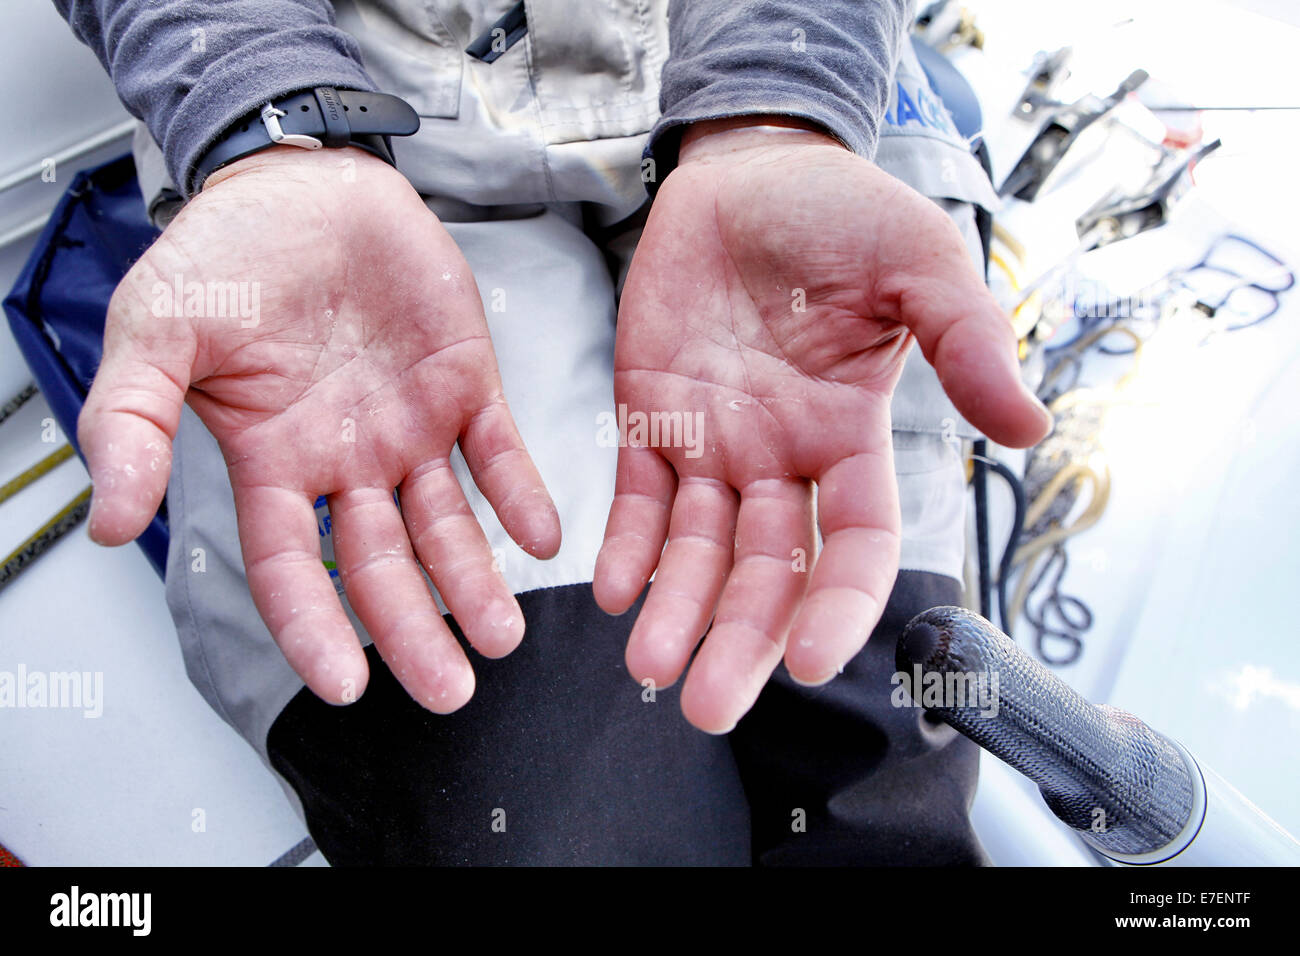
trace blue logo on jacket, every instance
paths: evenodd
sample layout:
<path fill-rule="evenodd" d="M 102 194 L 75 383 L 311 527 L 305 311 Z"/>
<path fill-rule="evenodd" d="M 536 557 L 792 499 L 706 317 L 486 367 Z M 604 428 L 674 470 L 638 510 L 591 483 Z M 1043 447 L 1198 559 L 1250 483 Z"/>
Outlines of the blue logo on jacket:
<path fill-rule="evenodd" d="M 935 130 L 949 136 L 960 136 L 946 110 L 931 90 L 925 85 L 919 82 L 914 85 L 913 92 L 909 91 L 900 77 L 895 83 L 894 100 L 885 116 L 886 123 L 899 127 L 915 125 Z"/>

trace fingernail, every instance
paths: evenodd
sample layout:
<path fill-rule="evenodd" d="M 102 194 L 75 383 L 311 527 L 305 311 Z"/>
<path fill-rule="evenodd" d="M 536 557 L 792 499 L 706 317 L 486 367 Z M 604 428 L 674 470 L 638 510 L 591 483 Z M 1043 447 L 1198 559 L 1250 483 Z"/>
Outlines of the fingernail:
<path fill-rule="evenodd" d="M 524 629 L 524 621 L 516 605 L 501 601 L 493 604 L 488 616 L 497 630 L 510 634 L 522 636 Z"/>
<path fill-rule="evenodd" d="M 1022 389 L 1031 402 L 1037 409 L 1044 430 L 1050 430 L 1054 425 L 1054 418 L 1051 412 L 1045 405 L 1033 392 L 1028 386 L 1022 383 Z"/>
<path fill-rule="evenodd" d="M 94 534 L 96 523 L 96 518 L 97 514 L 101 509 L 101 495 L 93 492 L 90 505 L 86 520 L 88 537 L 96 544 L 101 544 Z"/>
<path fill-rule="evenodd" d="M 791 672 L 788 672 L 792 681 L 800 686 L 807 688 L 814 688 L 822 686 L 828 683 L 837 676 L 843 669 L 839 669 L 831 672 L 823 677 L 809 681 L 803 680 Z"/>

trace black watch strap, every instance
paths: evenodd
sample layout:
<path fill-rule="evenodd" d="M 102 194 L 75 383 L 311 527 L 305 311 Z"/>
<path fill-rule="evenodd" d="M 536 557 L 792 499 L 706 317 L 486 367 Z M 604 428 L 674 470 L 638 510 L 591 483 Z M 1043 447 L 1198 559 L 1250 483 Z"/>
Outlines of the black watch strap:
<path fill-rule="evenodd" d="M 205 152 L 196 165 L 188 188 L 199 189 L 212 172 L 239 159 L 278 144 L 311 149 L 357 146 L 393 164 L 389 136 L 409 136 L 419 129 L 419 115 L 404 100 L 389 94 L 319 87 L 279 98 L 264 105 L 235 124 Z"/>

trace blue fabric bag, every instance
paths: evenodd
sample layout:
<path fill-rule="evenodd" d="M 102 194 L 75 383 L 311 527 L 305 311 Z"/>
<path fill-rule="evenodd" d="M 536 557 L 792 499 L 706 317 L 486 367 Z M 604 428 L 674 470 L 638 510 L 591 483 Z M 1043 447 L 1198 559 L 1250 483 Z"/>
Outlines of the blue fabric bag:
<path fill-rule="evenodd" d="M 107 307 L 113 292 L 123 276 L 160 234 L 148 219 L 130 155 L 77 174 L 46 223 L 32 253 L 3 304 L 13 335 L 60 427 L 81 455 L 76 436 L 77 420 L 100 362 Z M 164 572 L 168 543 L 166 502 L 137 541 L 161 578 Z"/>

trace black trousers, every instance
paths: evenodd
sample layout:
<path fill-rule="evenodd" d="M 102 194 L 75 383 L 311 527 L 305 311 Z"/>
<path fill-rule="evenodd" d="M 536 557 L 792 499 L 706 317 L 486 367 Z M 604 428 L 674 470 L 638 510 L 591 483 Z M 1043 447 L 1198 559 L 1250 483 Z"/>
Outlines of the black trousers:
<path fill-rule="evenodd" d="M 331 707 L 304 689 L 277 718 L 267 738 L 271 760 L 301 796 L 311 834 L 331 864 L 471 865 L 956 865 L 988 862 L 967 819 L 979 768 L 977 747 L 917 709 L 890 705 L 896 638 L 913 615 L 936 604 L 960 604 L 961 586 L 949 577 L 903 571 L 867 647 L 828 685 L 813 690 L 795 685 L 780 668 L 750 713 L 725 737 L 709 736 L 689 726 L 679 710 L 676 687 L 649 695 L 626 671 L 622 655 L 636 610 L 612 619 L 597 608 L 587 584 L 521 594 L 529 631 L 519 649 L 501 661 L 475 657 L 478 691 L 466 707 L 448 717 L 431 714 L 413 702 L 370 647 L 371 682 L 361 700 L 345 708 Z"/>

